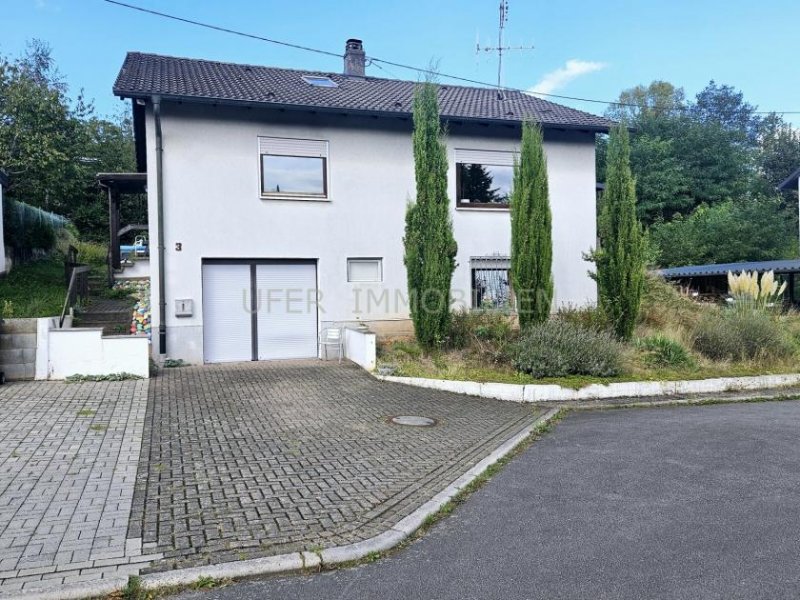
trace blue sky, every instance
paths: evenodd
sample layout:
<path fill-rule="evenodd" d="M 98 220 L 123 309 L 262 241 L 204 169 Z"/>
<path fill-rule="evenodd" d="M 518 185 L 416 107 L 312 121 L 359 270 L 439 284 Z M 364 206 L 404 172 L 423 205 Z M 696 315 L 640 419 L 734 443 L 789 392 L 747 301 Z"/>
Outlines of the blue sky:
<path fill-rule="evenodd" d="M 533 51 L 511 52 L 505 60 L 504 81 L 509 86 L 604 100 L 614 100 L 622 89 L 661 78 L 682 86 L 691 97 L 711 79 L 740 88 L 748 100 L 763 110 L 800 110 L 800 77 L 796 77 L 800 24 L 800 3 L 796 0 L 692 0 L 633 0 L 577 1 L 511 0 L 505 42 L 515 45 L 536 45 Z M 404 0 L 400 2 L 233 0 L 126 0 L 133 4 L 231 28 L 342 53 L 347 37 L 362 37 L 367 55 L 424 67 L 436 59 L 440 71 L 489 82 L 496 80 L 496 56 L 484 54 L 476 57 L 475 44 L 496 44 L 498 5 L 496 0 Z M 1 54 L 17 55 L 30 37 L 46 40 L 74 93 L 82 87 L 103 115 L 118 112 L 124 105 L 111 94 L 111 86 L 128 49 L 184 56 L 330 71 L 341 71 L 341 60 L 205 30 L 113 6 L 99 0 L 3 0 Z M 396 67 L 368 68 L 370 75 L 416 79 L 414 74 Z M 602 114 L 604 105 L 562 101 L 566 104 Z M 786 117 L 800 126 L 800 114 Z"/>

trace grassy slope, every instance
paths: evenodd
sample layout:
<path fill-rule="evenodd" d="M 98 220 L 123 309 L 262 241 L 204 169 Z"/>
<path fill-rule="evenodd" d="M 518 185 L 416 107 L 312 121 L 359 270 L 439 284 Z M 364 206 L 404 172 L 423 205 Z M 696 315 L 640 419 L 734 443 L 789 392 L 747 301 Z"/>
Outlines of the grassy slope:
<path fill-rule="evenodd" d="M 632 381 L 685 380 L 798 372 L 797 357 L 781 360 L 738 362 L 714 362 L 694 354 L 698 366 L 678 368 L 652 368 L 643 363 L 641 354 L 631 345 L 626 349 L 623 372 L 619 376 L 607 378 L 584 376 L 539 379 L 516 371 L 509 365 L 488 360 L 476 352 L 462 351 L 446 351 L 425 356 L 413 341 L 399 341 L 395 343 L 382 344 L 379 350 L 379 362 L 398 366 L 397 375 L 443 379 L 522 384 L 555 384 L 576 389 L 592 384 Z M 659 333 L 680 342 L 686 347 L 691 347 L 691 333 L 704 312 L 718 310 L 716 306 L 699 304 L 683 296 L 674 288 L 660 280 L 650 279 L 647 284 L 636 335 L 642 337 Z M 790 313 L 781 317 L 784 328 L 793 337 L 800 339 L 800 314 Z"/>
<path fill-rule="evenodd" d="M 66 293 L 66 286 L 64 280 L 64 266 L 61 260 L 48 259 L 25 265 L 15 266 L 8 275 L 0 279 L 0 309 L 6 318 L 20 318 L 54 316 L 60 314 Z"/>

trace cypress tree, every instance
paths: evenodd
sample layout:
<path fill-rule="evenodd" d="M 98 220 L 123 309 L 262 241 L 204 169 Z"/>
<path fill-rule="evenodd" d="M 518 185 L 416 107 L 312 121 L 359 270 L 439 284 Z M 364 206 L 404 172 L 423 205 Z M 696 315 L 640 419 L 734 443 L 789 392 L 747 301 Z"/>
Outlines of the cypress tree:
<path fill-rule="evenodd" d="M 605 186 L 598 223 L 600 239 L 600 248 L 595 254 L 599 300 L 600 307 L 613 326 L 618 337 L 627 341 L 632 336 L 638 316 L 644 284 L 644 235 L 636 214 L 635 181 L 631 173 L 629 136 L 627 128 L 620 124 L 611 131 L 608 147 Z"/>
<path fill-rule="evenodd" d="M 545 322 L 549 317 L 553 295 L 552 266 L 552 219 L 550 210 L 546 159 L 544 153 L 542 131 L 538 125 L 527 122 L 523 125 L 521 149 L 519 161 L 515 161 L 513 187 L 510 200 L 511 220 L 511 276 L 516 298 L 520 327 Z"/>
<path fill-rule="evenodd" d="M 430 80 L 417 86 L 413 106 L 413 150 L 415 163 L 416 199 L 407 209 L 404 242 L 404 260 L 407 272 L 410 311 L 417 339 L 425 348 L 432 348 L 442 343 L 450 332 L 450 291 L 457 247 L 453 234 L 447 191 L 447 158 L 439 112 L 437 86 Z"/>

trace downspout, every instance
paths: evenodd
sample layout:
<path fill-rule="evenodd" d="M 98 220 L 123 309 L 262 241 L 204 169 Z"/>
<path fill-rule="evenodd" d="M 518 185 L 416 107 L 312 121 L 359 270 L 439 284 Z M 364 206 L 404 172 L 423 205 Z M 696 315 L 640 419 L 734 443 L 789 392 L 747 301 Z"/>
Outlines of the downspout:
<path fill-rule="evenodd" d="M 165 318 L 166 314 L 165 285 L 165 256 L 163 190 L 163 140 L 161 122 L 161 100 L 159 96 L 153 96 L 152 100 L 153 104 L 155 127 L 156 165 L 157 224 L 158 236 L 157 244 L 158 258 L 158 280 L 159 296 L 158 301 L 159 329 L 159 354 L 163 356 L 167 351 Z"/>

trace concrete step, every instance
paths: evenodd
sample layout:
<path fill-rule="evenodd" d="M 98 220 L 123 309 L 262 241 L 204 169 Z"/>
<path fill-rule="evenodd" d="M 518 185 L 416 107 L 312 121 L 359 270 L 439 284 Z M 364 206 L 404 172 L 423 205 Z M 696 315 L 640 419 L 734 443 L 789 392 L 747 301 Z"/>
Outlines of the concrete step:
<path fill-rule="evenodd" d="M 8 319 L 4 319 L 0 325 L 0 333 L 8 334 L 15 333 L 31 333 L 35 334 L 37 330 L 37 319 L 22 319 L 10 318 Z"/>
<path fill-rule="evenodd" d="M 101 322 L 130 322 L 132 315 L 126 312 L 118 314 L 114 313 L 89 313 L 77 314 L 74 316 L 74 320 L 82 322 L 90 322 L 94 323 Z"/>
<path fill-rule="evenodd" d="M 35 349 L 37 346 L 37 333 L 0 333 L 0 350 L 23 348 L 31 348 Z"/>
<path fill-rule="evenodd" d="M 130 333 L 130 322 L 124 322 L 115 321 L 91 322 L 77 321 L 72 323 L 75 328 L 103 328 L 103 335 L 124 335 Z"/>
<path fill-rule="evenodd" d="M 0 371 L 4 372 L 7 381 L 32 380 L 35 376 L 35 368 L 34 364 L 10 364 L 8 365 L 0 365 Z"/>
<path fill-rule="evenodd" d="M 14 348 L 10 349 L 0 349 L 0 369 L 3 365 L 16 364 L 34 364 L 36 359 L 36 348 Z"/>

